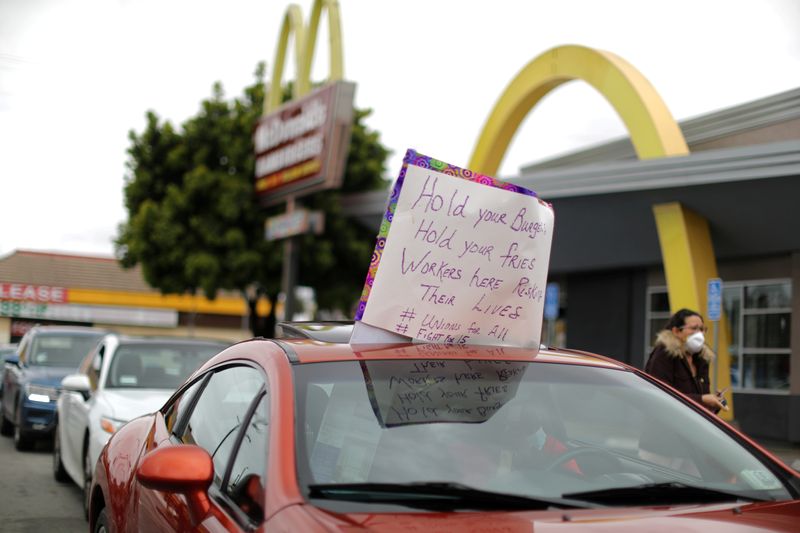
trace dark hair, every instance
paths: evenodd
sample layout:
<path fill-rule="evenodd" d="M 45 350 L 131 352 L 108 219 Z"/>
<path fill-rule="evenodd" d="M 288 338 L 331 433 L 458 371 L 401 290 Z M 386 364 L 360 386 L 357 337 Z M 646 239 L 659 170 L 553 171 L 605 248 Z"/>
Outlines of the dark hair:
<path fill-rule="evenodd" d="M 691 316 L 698 316 L 704 322 L 703 316 L 699 313 L 695 311 L 685 308 L 678 311 L 671 316 L 669 320 L 665 326 L 665 329 L 670 330 L 673 328 L 680 328 L 685 325 L 686 319 Z"/>

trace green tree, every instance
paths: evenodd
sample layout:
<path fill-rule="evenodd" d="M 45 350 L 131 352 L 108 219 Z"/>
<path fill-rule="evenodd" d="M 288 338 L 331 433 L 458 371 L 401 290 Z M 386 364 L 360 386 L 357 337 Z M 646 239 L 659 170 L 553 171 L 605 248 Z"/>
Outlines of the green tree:
<path fill-rule="evenodd" d="M 284 210 L 279 206 L 266 210 L 258 205 L 253 189 L 254 149 L 251 135 L 261 114 L 264 97 L 264 66 L 257 66 L 254 84 L 245 89 L 243 96 L 227 102 L 221 84 L 214 84 L 212 96 L 203 102 L 197 115 L 186 120 L 179 131 L 150 110 L 143 133 L 130 132 L 129 161 L 124 194 L 128 220 L 120 225 L 116 243 L 117 254 L 123 267 L 141 265 L 146 282 L 163 293 L 202 293 L 213 300 L 219 290 L 237 290 L 244 295 L 253 311 L 258 297 L 264 294 L 274 303 L 280 289 L 283 243 L 265 241 L 264 220 Z M 325 211 L 325 230 L 322 235 L 301 237 L 299 282 L 314 288 L 321 308 L 349 311 L 363 284 L 377 228 L 368 229 L 343 215 L 339 201 L 342 194 L 387 188 L 383 176 L 388 150 L 381 145 L 379 135 L 363 124 L 371 110 L 356 110 L 342 190 L 316 193 L 299 200 L 305 207 Z M 252 323 L 253 334 L 271 334 L 274 318 L 274 312 L 264 324 Z"/>

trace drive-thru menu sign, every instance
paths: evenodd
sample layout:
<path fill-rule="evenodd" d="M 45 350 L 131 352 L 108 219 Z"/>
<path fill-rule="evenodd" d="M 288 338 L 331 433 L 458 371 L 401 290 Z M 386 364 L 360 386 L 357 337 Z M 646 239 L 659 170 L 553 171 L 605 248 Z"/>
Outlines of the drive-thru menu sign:
<path fill-rule="evenodd" d="M 538 347 L 540 341 L 545 291 L 554 220 L 552 206 L 536 197 L 533 191 L 447 164 L 409 150 L 391 196 L 381 227 L 359 307 L 355 318 L 364 324 L 424 342 L 452 344 L 488 344 L 529 347 Z M 360 342 L 355 333 L 351 343 Z"/>

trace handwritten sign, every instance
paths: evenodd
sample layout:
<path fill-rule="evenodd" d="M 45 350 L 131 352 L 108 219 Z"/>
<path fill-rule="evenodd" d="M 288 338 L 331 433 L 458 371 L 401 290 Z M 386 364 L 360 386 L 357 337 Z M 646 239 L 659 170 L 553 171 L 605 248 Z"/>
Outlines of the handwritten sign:
<path fill-rule="evenodd" d="M 451 344 L 486 344 L 529 347 L 538 347 L 541 336 L 544 299 L 554 219 L 552 207 L 536 197 L 532 191 L 438 161 L 409 150 L 391 196 L 378 238 L 356 318 L 365 324 L 424 342 Z"/>
<path fill-rule="evenodd" d="M 427 423 L 455 422 L 470 423 L 484 422 L 515 396 L 520 381 L 530 363 L 506 361 L 422 359 L 410 361 L 374 361 L 362 362 L 362 368 L 373 409 L 381 425 L 387 427 Z"/>

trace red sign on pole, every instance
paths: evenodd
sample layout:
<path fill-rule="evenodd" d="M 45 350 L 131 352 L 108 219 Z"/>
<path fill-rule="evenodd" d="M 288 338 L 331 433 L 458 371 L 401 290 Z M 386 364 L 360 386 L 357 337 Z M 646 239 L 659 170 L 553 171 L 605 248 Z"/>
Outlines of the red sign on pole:
<path fill-rule="evenodd" d="M 254 140 L 256 157 L 255 170 L 255 188 L 262 205 L 271 205 L 284 200 L 289 196 L 296 197 L 321 190 L 340 186 L 348 151 L 353 114 L 355 83 L 339 81 L 319 89 L 300 99 L 288 102 L 272 113 L 261 118 L 254 132 Z"/>

